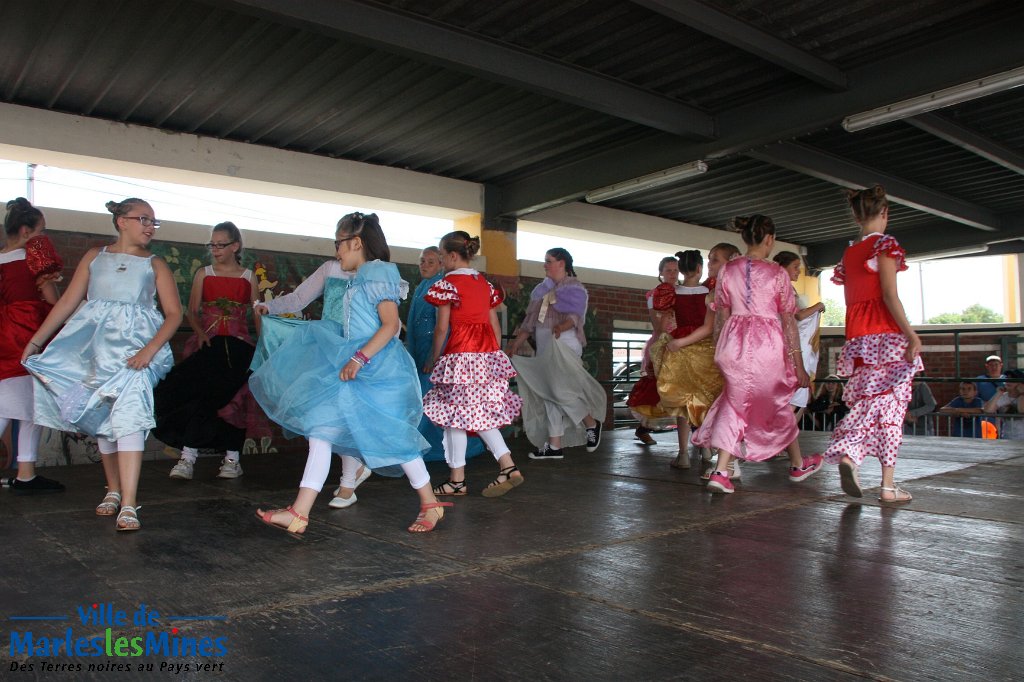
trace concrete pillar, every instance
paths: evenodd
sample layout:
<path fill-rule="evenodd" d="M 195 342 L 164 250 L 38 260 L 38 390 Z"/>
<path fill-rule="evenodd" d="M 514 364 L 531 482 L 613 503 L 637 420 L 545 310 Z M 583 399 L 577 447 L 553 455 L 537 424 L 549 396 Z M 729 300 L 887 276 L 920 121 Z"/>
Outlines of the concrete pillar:
<path fill-rule="evenodd" d="M 508 277 L 518 277 L 520 273 L 516 244 L 516 232 L 482 228 L 481 213 L 454 220 L 455 230 L 463 230 L 472 235 L 481 237 L 481 250 L 480 254 L 486 257 L 487 269 L 487 274 Z"/>

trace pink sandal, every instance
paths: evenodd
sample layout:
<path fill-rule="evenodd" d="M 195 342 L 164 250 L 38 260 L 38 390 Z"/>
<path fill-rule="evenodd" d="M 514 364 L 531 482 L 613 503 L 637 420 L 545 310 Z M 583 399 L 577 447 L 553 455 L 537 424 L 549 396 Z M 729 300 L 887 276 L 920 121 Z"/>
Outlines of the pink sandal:
<path fill-rule="evenodd" d="M 408 529 L 409 532 L 416 533 L 423 533 L 433 531 L 438 523 L 444 518 L 444 513 L 442 508 L 455 506 L 450 502 L 436 502 L 422 505 L 421 505 L 419 514 L 412 525 Z M 441 509 L 440 516 L 436 522 L 432 522 L 426 519 L 426 514 L 430 509 Z"/>
<path fill-rule="evenodd" d="M 292 505 L 282 509 L 274 509 L 266 511 L 257 510 L 256 515 L 263 523 L 273 528 L 285 531 L 292 536 L 298 536 L 303 534 L 308 524 L 308 517 L 301 515 L 294 511 Z M 289 513 L 294 517 L 288 526 L 283 526 L 273 521 L 273 515 L 284 510 Z"/>

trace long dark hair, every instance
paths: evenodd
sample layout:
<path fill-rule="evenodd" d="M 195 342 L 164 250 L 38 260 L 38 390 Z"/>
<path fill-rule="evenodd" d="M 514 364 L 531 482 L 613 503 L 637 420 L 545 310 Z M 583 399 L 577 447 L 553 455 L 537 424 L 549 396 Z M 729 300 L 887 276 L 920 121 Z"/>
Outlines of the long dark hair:
<path fill-rule="evenodd" d="M 359 236 L 362 241 L 366 261 L 377 260 L 390 262 L 390 250 L 380 225 L 378 216 L 374 213 L 364 215 L 358 211 L 344 216 L 338 221 L 336 232 L 348 237 Z"/>
<path fill-rule="evenodd" d="M 689 275 L 697 271 L 703 264 L 703 258 L 699 250 L 695 250 L 680 251 L 675 254 L 679 261 L 680 270 L 685 274 Z"/>
<path fill-rule="evenodd" d="M 578 276 L 577 275 L 573 267 L 573 259 L 570 253 L 565 248 L 557 247 L 548 250 L 546 254 L 564 263 L 567 275 L 574 277 Z"/>
<path fill-rule="evenodd" d="M 19 197 L 7 202 L 6 206 L 7 210 L 4 223 L 5 234 L 10 238 L 15 237 L 22 226 L 26 226 L 34 230 L 43 218 L 42 212 L 23 197 Z"/>

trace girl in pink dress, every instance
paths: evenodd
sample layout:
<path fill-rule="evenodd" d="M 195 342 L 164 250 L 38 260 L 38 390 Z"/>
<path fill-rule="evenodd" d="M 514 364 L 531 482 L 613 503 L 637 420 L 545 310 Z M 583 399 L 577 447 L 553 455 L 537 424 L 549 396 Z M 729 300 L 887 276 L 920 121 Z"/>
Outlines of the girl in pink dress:
<path fill-rule="evenodd" d="M 691 358 L 690 364 L 695 370 L 685 380 L 696 388 L 692 389 L 694 396 L 700 391 L 712 391 L 709 398 L 704 398 L 704 403 L 708 408 L 721 392 L 723 383 L 720 371 L 713 361 L 714 349 L 711 339 L 714 329 L 715 313 L 713 309 L 714 293 L 719 272 L 724 264 L 740 255 L 739 249 L 735 245 L 724 242 L 716 245 L 709 251 L 708 258 L 707 279 L 700 284 L 708 291 L 705 298 L 705 315 L 702 324 L 685 336 L 672 339 L 666 346 L 666 352 L 677 353 L 683 349 L 690 349 L 685 355 Z M 703 468 L 701 479 L 707 481 L 716 467 L 712 461 L 714 455 L 709 447 L 700 448 Z M 729 476 L 731 480 L 740 479 L 741 473 L 737 458 L 733 458 L 729 464 Z M 694 426 L 699 427 L 706 415 L 706 408 L 700 422 L 695 422 Z M 712 357 L 710 367 L 703 359 L 708 356 Z M 687 459 L 685 469 L 690 465 Z"/>
<path fill-rule="evenodd" d="M 723 375 L 724 389 L 712 406 L 702 426 L 692 437 L 696 445 L 718 448 L 718 463 L 708 482 L 708 489 L 713 492 L 732 493 L 735 488 L 729 477 L 728 466 L 733 456 L 750 461 L 766 461 L 785 449 L 791 458 L 790 481 L 802 481 L 820 469 L 823 460 L 820 455 L 802 457 L 797 439 L 798 429 L 789 406 L 789 401 L 797 387 L 809 385 L 809 378 L 803 366 L 794 316 L 796 308 L 792 287 L 784 270 L 768 258 L 775 243 L 775 226 L 769 217 L 757 214 L 748 218 L 738 217 L 734 222 L 748 248 L 745 255 L 724 265 L 719 273 L 715 300 L 716 362 Z"/>
<path fill-rule="evenodd" d="M 508 382 L 516 373 L 508 357 L 501 351 L 499 322 L 495 308 L 503 302 L 504 295 L 468 265 L 480 248 L 480 241 L 462 230 L 444 235 L 440 244 L 441 259 L 446 275 L 431 286 L 424 298 L 438 309 L 433 338 L 431 383 L 435 386 L 423 397 L 423 413 L 435 424 L 444 429 L 443 447 L 450 470 L 449 480 L 433 488 L 434 495 L 466 495 L 465 471 L 467 431 L 475 431 L 498 460 L 499 476 L 481 493 L 487 497 L 498 497 L 523 483 L 523 479 L 498 428 L 512 423 L 520 412 L 522 400 L 510 391 Z"/>
<path fill-rule="evenodd" d="M 847 249 L 832 278 L 835 283 L 845 285 L 847 341 L 840 354 L 838 374 L 851 377 L 844 391 L 844 399 L 851 409 L 835 430 L 825 456 L 829 463 L 838 464 L 843 492 L 854 497 L 862 497 L 857 469 L 868 454 L 878 457 L 882 467 L 881 502 L 908 503 L 913 497 L 894 482 L 894 471 L 899 447 L 902 441 L 902 425 L 912 393 L 913 376 L 924 369 L 918 354 L 922 343 L 910 326 L 897 291 L 896 274 L 907 269 L 904 252 L 894 237 L 884 234 L 888 219 L 888 203 L 883 187 L 877 185 L 865 190 L 847 192 L 855 220 L 861 227 L 861 239 Z"/>

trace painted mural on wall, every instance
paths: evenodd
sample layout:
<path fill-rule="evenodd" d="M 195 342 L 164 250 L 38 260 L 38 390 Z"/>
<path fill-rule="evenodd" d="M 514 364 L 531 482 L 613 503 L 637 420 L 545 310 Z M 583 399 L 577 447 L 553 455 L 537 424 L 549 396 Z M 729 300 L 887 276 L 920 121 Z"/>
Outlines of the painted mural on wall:
<path fill-rule="evenodd" d="M 246 249 L 242 262 L 245 267 L 252 269 L 257 278 L 260 299 L 265 301 L 290 292 L 330 257 Z M 87 436 L 44 429 L 39 451 L 40 466 L 63 465 L 98 462 L 99 455 L 95 441 Z M 187 305 L 195 272 L 210 263 L 208 250 L 203 245 L 168 242 L 153 243 L 153 252 L 166 260 L 174 276 L 183 305 Z M 530 293 L 538 281 L 513 278 L 496 278 L 506 291 L 504 316 L 506 333 L 511 333 L 524 317 Z M 272 454 L 283 448 L 305 448 L 304 443 L 297 440 L 288 441 L 275 429 L 273 437 L 264 436 L 246 439 L 243 454 Z M 589 371 L 596 376 L 602 363 L 607 364 L 610 351 L 606 344 L 590 343 L 584 350 L 583 360 Z M 151 438 L 146 445 L 145 459 L 153 459 L 179 456 L 176 451 Z M 398 264 L 401 275 L 409 284 L 411 293 L 421 279 L 417 267 L 410 264 Z M 585 333 L 590 340 L 596 338 L 598 311 L 591 307 L 585 319 Z M 317 300 L 301 313 L 305 319 L 319 319 L 323 304 Z M 180 347 L 191 333 L 186 324 L 171 343 L 180 358 Z M 408 299 L 400 304 L 400 319 L 406 320 L 409 304 Z M 67 263 L 72 269 L 75 263 Z"/>

